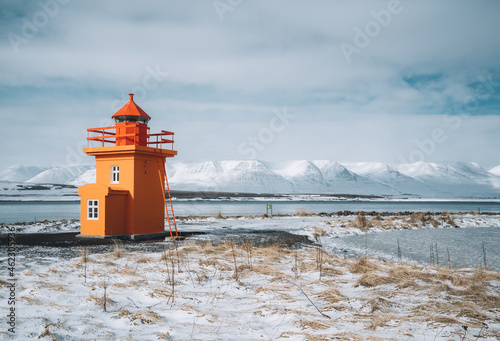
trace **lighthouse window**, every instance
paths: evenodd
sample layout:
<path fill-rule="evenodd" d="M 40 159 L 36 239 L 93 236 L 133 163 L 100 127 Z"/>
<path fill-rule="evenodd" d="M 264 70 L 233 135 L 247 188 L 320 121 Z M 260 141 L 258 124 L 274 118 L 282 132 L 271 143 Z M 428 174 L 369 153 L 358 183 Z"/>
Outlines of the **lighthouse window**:
<path fill-rule="evenodd" d="M 98 220 L 98 212 L 99 200 L 92 199 L 88 199 L 90 200 L 87 200 L 87 219 L 90 220 Z"/>
<path fill-rule="evenodd" d="M 139 117 L 137 116 L 125 116 L 127 122 L 137 122 L 139 121 Z"/>
<path fill-rule="evenodd" d="M 118 184 L 119 182 L 119 166 L 111 166 L 111 183 L 114 184 Z"/>

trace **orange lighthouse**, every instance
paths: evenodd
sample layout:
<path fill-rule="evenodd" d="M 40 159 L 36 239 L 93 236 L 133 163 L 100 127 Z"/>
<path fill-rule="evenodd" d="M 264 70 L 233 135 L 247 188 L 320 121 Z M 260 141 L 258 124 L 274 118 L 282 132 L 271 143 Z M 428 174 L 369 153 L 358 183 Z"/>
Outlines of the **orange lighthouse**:
<path fill-rule="evenodd" d="M 93 128 L 87 129 L 87 147 L 82 151 L 88 155 L 95 156 L 96 164 L 96 183 L 79 187 L 78 192 L 81 198 L 81 226 L 80 237 L 122 237 L 132 239 L 140 239 L 168 235 L 172 237 L 178 236 L 165 167 L 166 158 L 177 156 L 177 151 L 173 150 L 173 132 L 165 131 L 150 135 L 148 123 L 152 118 L 133 101 L 133 94 L 129 94 L 131 100 L 112 116 L 116 124 L 111 127 Z M 167 215 L 169 233 L 165 232 L 165 211 Z M 91 142 L 99 142 L 99 146 L 90 147 Z M 163 148 L 164 143 L 171 148 Z"/>

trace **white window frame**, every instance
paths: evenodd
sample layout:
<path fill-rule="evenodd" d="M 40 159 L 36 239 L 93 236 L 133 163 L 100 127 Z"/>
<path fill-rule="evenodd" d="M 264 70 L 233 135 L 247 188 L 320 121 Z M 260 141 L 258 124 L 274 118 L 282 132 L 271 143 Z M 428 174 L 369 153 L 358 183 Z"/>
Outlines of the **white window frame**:
<path fill-rule="evenodd" d="M 97 199 L 88 199 L 87 202 L 87 219 L 90 220 L 98 220 L 99 218 L 99 200 Z"/>
<path fill-rule="evenodd" d="M 118 165 L 115 165 L 111 166 L 111 178 L 110 183 L 113 184 L 119 184 L 119 167 Z"/>

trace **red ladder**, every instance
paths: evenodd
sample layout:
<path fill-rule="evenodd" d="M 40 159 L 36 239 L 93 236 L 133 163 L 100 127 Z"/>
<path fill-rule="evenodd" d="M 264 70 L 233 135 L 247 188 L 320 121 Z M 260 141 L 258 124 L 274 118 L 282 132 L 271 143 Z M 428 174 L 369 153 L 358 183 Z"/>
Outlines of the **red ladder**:
<path fill-rule="evenodd" d="M 173 224 L 175 231 L 175 238 L 179 237 L 174 213 L 171 195 L 169 187 L 168 179 L 164 162 L 160 162 L 161 159 L 163 161 L 162 149 L 159 149 L 159 156 L 156 147 L 155 150 L 155 154 L 157 162 L 159 176 L 162 187 L 162 191 L 167 218 L 170 233 L 170 237 L 174 238 L 172 227 Z M 167 190 L 170 206 L 167 202 L 165 192 L 165 187 Z M 169 205 L 171 210 L 169 212 Z"/>

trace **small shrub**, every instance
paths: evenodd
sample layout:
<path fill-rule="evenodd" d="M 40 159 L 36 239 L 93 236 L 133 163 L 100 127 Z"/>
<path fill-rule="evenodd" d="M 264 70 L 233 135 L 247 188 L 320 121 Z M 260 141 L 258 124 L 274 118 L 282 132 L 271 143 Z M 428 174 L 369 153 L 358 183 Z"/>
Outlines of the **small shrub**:
<path fill-rule="evenodd" d="M 123 243 L 120 241 L 116 239 L 113 239 L 114 246 L 115 248 L 113 254 L 114 257 L 117 258 L 121 258 L 123 255 L 124 254 L 123 249 Z"/>
<path fill-rule="evenodd" d="M 365 231 L 369 229 L 372 225 L 371 223 L 365 216 L 362 212 L 359 212 L 356 218 L 352 221 L 353 226 L 358 228 L 361 230 Z"/>
<path fill-rule="evenodd" d="M 302 208 L 297 208 L 296 211 L 296 215 L 299 216 L 307 216 L 307 212 L 306 209 Z"/>
<path fill-rule="evenodd" d="M 378 266 L 374 263 L 370 261 L 367 257 L 362 257 L 364 258 L 361 258 L 356 262 L 350 266 L 350 272 L 353 273 L 365 273 L 369 271 L 373 271 L 378 269 Z"/>
<path fill-rule="evenodd" d="M 410 222 L 413 224 L 417 225 L 421 225 L 421 226 L 425 225 L 428 219 L 426 213 L 422 212 L 415 212 L 410 215 Z"/>
<path fill-rule="evenodd" d="M 361 286 L 368 287 L 373 287 L 381 285 L 388 284 L 392 283 L 392 279 L 390 277 L 377 275 L 372 273 L 364 273 L 358 280 L 355 286 L 357 287 L 361 285 Z"/>

